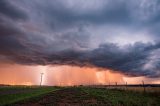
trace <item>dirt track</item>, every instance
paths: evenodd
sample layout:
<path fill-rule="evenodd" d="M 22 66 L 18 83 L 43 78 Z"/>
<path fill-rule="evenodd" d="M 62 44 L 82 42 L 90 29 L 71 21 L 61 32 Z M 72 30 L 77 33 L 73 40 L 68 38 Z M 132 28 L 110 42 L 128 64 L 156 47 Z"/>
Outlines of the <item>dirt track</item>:
<path fill-rule="evenodd" d="M 101 101 L 99 101 L 95 98 L 92 97 L 86 93 L 81 90 L 72 88 L 66 88 L 68 89 L 64 89 L 56 91 L 45 96 L 40 98 L 41 99 L 35 100 L 30 100 L 26 102 L 23 102 L 15 104 L 15 106 L 80 106 L 84 105 L 83 106 L 87 104 L 87 106 L 90 105 L 101 105 L 99 104 L 103 105 L 107 105 L 107 104 Z"/>

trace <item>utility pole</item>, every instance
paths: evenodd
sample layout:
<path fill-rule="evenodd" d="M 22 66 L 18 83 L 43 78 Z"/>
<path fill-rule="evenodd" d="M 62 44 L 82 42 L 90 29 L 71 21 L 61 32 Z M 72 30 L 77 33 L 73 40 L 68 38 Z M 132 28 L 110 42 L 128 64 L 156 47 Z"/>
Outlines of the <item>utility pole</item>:
<path fill-rule="evenodd" d="M 41 73 L 40 85 L 41 87 L 43 78 L 44 73 Z"/>
<path fill-rule="evenodd" d="M 116 81 L 115 84 L 116 88 L 118 88 L 117 85 L 118 85 Z"/>
<path fill-rule="evenodd" d="M 106 74 L 106 70 L 105 72 L 105 85 L 107 85 L 107 81 Z"/>
<path fill-rule="evenodd" d="M 109 80 L 109 87 L 110 89 L 110 85 L 111 85 Z"/>
<path fill-rule="evenodd" d="M 145 94 L 146 91 L 144 81 L 142 79 L 142 84 L 144 92 Z"/>
<path fill-rule="evenodd" d="M 127 86 L 128 86 L 126 81 L 126 89 L 127 91 Z"/>

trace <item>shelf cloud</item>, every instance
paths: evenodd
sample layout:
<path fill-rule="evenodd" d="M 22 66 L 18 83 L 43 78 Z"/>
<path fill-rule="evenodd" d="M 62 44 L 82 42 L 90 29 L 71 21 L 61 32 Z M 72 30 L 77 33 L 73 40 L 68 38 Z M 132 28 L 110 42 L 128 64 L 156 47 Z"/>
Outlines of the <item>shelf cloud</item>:
<path fill-rule="evenodd" d="M 35 0 L 1 0 L 0 3 L 0 61 L 27 65 L 73 65 L 82 67 L 84 66 L 111 69 L 132 76 L 160 77 L 160 39 L 159 35 L 160 19 L 160 4 L 159 0 L 110 0 L 47 0 L 43 1 Z"/>

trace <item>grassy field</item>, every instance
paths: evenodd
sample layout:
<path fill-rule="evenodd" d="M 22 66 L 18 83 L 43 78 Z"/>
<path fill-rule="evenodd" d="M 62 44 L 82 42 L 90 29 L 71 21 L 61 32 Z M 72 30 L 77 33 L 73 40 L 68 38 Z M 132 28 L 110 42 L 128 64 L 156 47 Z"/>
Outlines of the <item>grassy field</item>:
<path fill-rule="evenodd" d="M 160 92 L 155 92 L 141 92 L 134 90 L 128 90 L 115 88 L 113 89 L 100 88 L 90 87 L 86 87 L 80 86 L 82 87 L 66 87 L 62 88 L 48 87 L 34 87 L 14 86 L 12 87 L 4 87 L 0 88 L 0 105 L 3 105 L 8 104 L 14 106 L 64 106 L 160 106 Z M 155 89 L 155 91 L 159 88 L 153 88 L 151 90 Z M 138 89 L 142 89 L 140 88 L 138 87 Z"/>
<path fill-rule="evenodd" d="M 94 97 L 98 100 L 103 101 L 101 102 L 105 104 L 106 102 L 114 106 L 160 106 L 160 94 L 154 93 L 148 93 L 138 92 L 138 93 L 134 91 L 127 90 L 111 89 L 94 88 L 83 88 L 82 90 L 90 95 L 92 95 L 92 97 Z"/>
<path fill-rule="evenodd" d="M 160 88 L 158 85 L 157 87 L 147 86 L 145 88 L 142 86 L 90 86 L 88 87 L 98 88 L 102 88 L 111 89 L 115 89 L 126 90 L 138 92 L 144 92 L 144 91 L 148 93 L 160 93 Z"/>
<path fill-rule="evenodd" d="M 145 87 L 145 92 L 152 93 L 160 93 L 160 87 Z M 139 92 L 144 92 L 144 88 L 142 87 L 128 87 L 124 89 L 129 90 Z"/>
<path fill-rule="evenodd" d="M 14 103 L 20 101 L 25 100 L 36 97 L 43 95 L 47 93 L 49 93 L 58 89 L 59 88 L 51 87 L 45 87 L 31 86 L 33 87 L 29 86 L 8 86 L 4 87 L 0 87 L 0 106 L 1 106 Z"/>
<path fill-rule="evenodd" d="M 34 101 L 28 101 L 18 104 L 15 105 L 17 106 L 21 106 L 26 105 L 24 106 L 31 105 L 42 106 L 47 104 L 47 106 L 68 106 L 72 105 L 85 106 L 97 105 L 98 106 L 131 106 L 159 106 L 160 104 L 160 94 L 158 93 L 148 93 L 138 92 L 127 90 L 112 89 L 100 88 L 82 87 L 70 87 L 68 88 L 63 88 L 54 92 L 50 93 L 46 95 L 42 98 L 38 99 Z"/>

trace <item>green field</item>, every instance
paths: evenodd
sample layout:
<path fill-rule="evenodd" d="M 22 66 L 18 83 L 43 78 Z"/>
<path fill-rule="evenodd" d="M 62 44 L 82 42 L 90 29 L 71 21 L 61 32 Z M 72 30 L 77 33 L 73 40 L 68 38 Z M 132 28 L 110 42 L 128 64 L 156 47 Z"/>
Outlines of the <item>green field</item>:
<path fill-rule="evenodd" d="M 10 104 L 20 101 L 27 100 L 31 98 L 35 98 L 43 95 L 47 93 L 49 93 L 58 89 L 59 88 L 51 87 L 43 87 L 31 86 L 33 87 L 27 86 L 8 86 L 4 87 L 0 87 L 0 105 L 3 105 L 1 106 Z"/>
<path fill-rule="evenodd" d="M 108 89 L 110 90 L 106 89 L 88 88 L 83 88 L 82 90 L 87 93 L 93 97 L 94 97 L 98 100 L 103 102 L 100 102 L 104 104 L 106 103 L 110 104 L 114 106 L 120 106 L 118 105 L 123 106 L 160 106 L 160 96 L 159 94 L 151 93 L 145 93 L 132 91 L 128 91 L 115 89 Z"/>
<path fill-rule="evenodd" d="M 142 92 L 138 92 L 129 90 L 115 89 L 98 88 L 88 87 L 66 87 L 62 88 L 52 87 L 21 87 L 15 86 L 17 87 L 6 87 L 0 88 L 0 105 L 4 105 L 6 104 L 20 106 L 26 105 L 25 106 L 31 105 L 34 106 L 34 105 L 39 106 L 68 106 L 72 105 L 72 106 L 76 105 L 81 106 L 129 106 L 160 106 L 160 93 L 156 93 L 146 92 L 147 93 Z"/>

